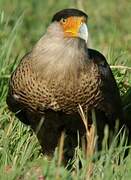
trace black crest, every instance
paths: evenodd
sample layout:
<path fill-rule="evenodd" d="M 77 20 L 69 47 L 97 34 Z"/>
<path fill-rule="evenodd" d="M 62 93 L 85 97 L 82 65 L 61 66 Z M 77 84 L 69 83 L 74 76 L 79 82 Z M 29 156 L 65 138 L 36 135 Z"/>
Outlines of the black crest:
<path fill-rule="evenodd" d="M 60 21 L 62 17 L 63 18 L 67 18 L 71 16 L 83 16 L 87 19 L 88 18 L 87 14 L 80 10 L 71 8 L 69 9 L 64 9 L 58 12 L 53 16 L 52 21 L 52 22 L 55 21 Z"/>

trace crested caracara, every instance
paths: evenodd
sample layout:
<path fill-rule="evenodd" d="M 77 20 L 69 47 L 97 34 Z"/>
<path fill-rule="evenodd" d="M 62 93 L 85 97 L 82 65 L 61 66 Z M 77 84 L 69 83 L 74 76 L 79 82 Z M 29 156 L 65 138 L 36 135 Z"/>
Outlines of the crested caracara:
<path fill-rule="evenodd" d="M 77 145 L 77 133 L 79 132 L 80 140 L 85 134 L 85 127 L 81 119 L 79 112 L 79 106 L 80 104 L 85 114 L 87 114 L 90 123 L 92 122 L 91 113 L 92 109 L 94 109 L 96 114 L 96 120 L 98 136 L 98 143 L 103 137 L 103 130 L 106 123 L 110 129 L 114 129 L 116 119 L 122 119 L 122 113 L 121 102 L 118 88 L 116 82 L 109 66 L 104 56 L 99 52 L 93 49 L 87 48 L 88 34 L 88 30 L 87 26 L 88 16 L 82 11 L 75 9 L 64 9 L 53 16 L 52 21 L 46 32 L 35 45 L 29 53 L 24 56 L 16 69 L 12 74 L 9 84 L 9 89 L 7 97 L 7 103 L 11 111 L 15 113 L 19 120 L 28 125 L 30 125 L 36 134 L 41 145 L 44 154 L 51 155 L 54 151 L 58 143 L 62 131 L 64 131 L 66 135 L 65 140 L 65 154 L 68 158 L 68 159 L 73 157 L 74 150 Z"/>

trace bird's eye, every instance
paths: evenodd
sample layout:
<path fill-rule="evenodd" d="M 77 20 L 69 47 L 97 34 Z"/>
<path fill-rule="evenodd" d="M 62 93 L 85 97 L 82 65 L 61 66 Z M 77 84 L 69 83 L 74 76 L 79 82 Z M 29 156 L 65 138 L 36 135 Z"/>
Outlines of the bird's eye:
<path fill-rule="evenodd" d="M 62 18 L 61 21 L 64 25 L 65 24 L 67 20 L 68 19 Z"/>

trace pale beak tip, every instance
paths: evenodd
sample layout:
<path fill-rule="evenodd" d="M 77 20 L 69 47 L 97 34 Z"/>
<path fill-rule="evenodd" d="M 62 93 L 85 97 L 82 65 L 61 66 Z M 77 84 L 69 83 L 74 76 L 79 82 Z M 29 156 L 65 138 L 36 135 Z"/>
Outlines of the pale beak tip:
<path fill-rule="evenodd" d="M 79 37 L 83 39 L 87 42 L 88 38 L 88 29 L 86 23 L 84 23 L 80 26 L 79 33 Z"/>

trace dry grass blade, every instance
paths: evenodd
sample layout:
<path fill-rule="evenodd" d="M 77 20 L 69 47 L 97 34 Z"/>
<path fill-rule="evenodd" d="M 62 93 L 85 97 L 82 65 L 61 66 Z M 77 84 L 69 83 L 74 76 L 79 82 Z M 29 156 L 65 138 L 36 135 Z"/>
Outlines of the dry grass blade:
<path fill-rule="evenodd" d="M 45 119 L 43 118 L 45 117 L 42 117 L 38 125 L 36 131 L 36 133 L 37 135 L 40 130 L 43 124 Z"/>
<path fill-rule="evenodd" d="M 60 138 L 60 140 L 58 148 L 58 159 L 57 168 L 56 175 L 55 179 L 58 180 L 60 180 L 61 179 L 60 174 L 60 172 L 59 172 L 63 157 L 63 154 L 64 142 L 65 133 L 63 131 Z"/>
<path fill-rule="evenodd" d="M 84 113 L 82 108 L 80 104 L 79 105 L 79 113 L 81 117 L 86 129 L 86 133 L 88 134 L 88 120 Z"/>
<path fill-rule="evenodd" d="M 15 118 L 13 117 L 8 118 L 10 119 L 10 124 L 7 130 L 6 137 L 8 137 L 12 129 L 14 121 Z"/>
<path fill-rule="evenodd" d="M 92 124 L 87 137 L 88 142 L 87 145 L 87 159 L 89 159 L 89 163 L 87 168 L 86 179 L 87 180 L 89 180 L 91 177 L 93 173 L 94 165 L 92 161 L 92 156 L 94 155 L 96 143 L 96 135 L 95 126 Z"/>
<path fill-rule="evenodd" d="M 79 112 L 81 116 L 81 117 L 86 129 L 86 139 L 87 143 L 86 148 L 86 157 L 89 162 L 87 167 L 86 180 L 89 180 L 91 178 L 93 171 L 94 166 L 92 160 L 91 160 L 93 155 L 94 155 L 96 144 L 96 129 L 94 124 L 93 123 L 89 129 L 89 127 L 87 119 L 85 115 L 81 106 L 80 104 L 79 106 Z M 93 109 L 92 112 L 93 110 L 92 115 L 92 119 L 93 117 L 95 112 L 94 111 Z"/>
<path fill-rule="evenodd" d="M 131 67 L 119 65 L 113 66 L 114 65 L 110 66 L 112 69 L 123 69 L 131 71 Z"/>
<path fill-rule="evenodd" d="M 87 137 L 88 139 L 87 151 L 87 155 L 88 157 L 93 155 L 94 153 L 96 142 L 96 132 L 94 124 L 92 124 Z"/>

